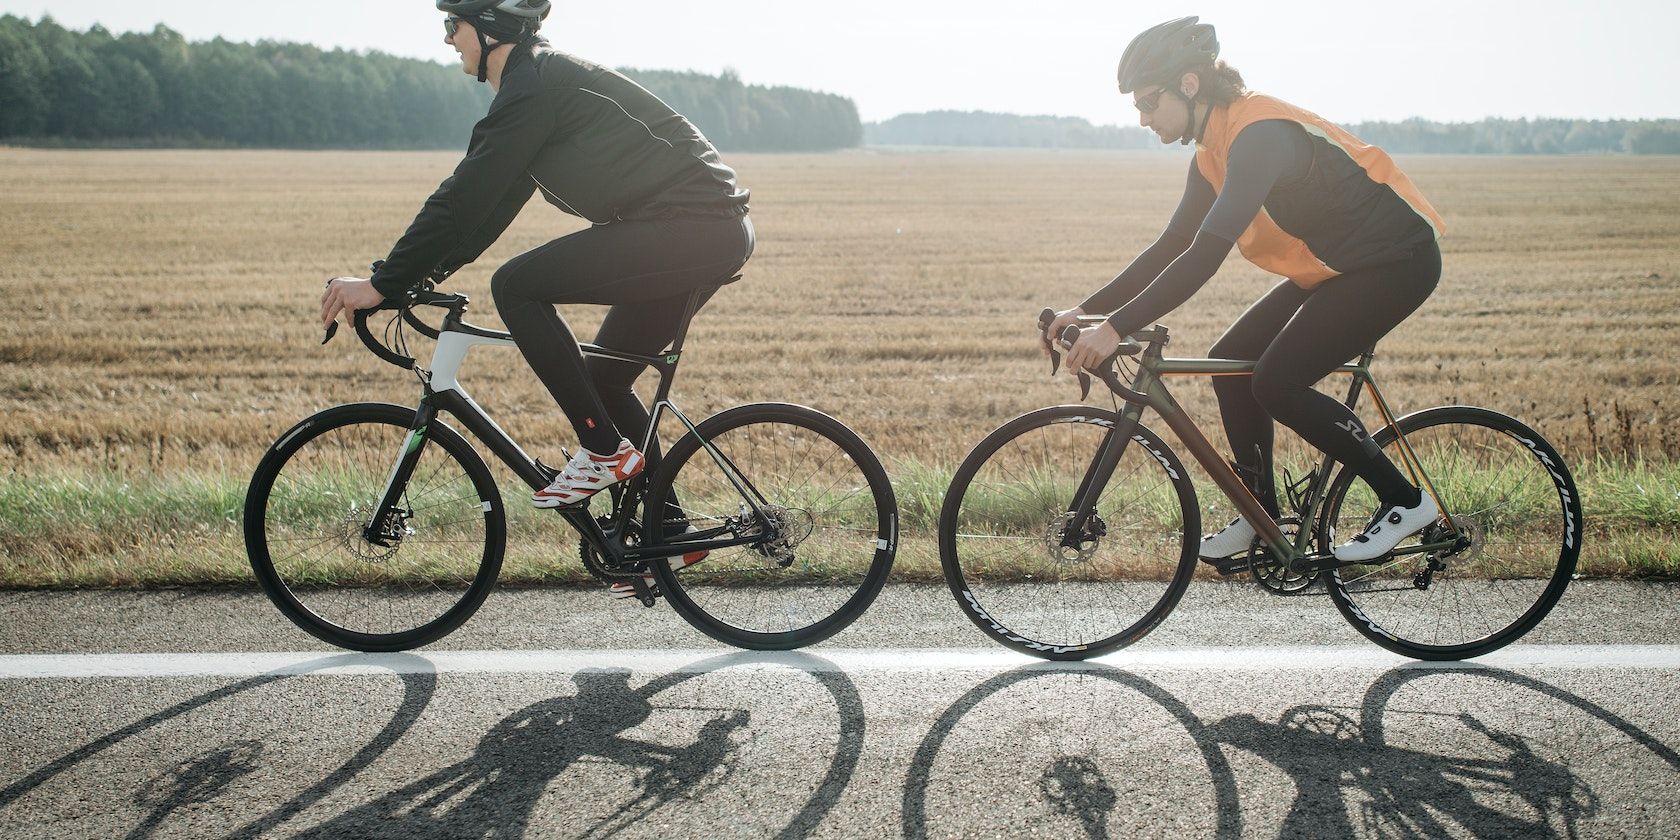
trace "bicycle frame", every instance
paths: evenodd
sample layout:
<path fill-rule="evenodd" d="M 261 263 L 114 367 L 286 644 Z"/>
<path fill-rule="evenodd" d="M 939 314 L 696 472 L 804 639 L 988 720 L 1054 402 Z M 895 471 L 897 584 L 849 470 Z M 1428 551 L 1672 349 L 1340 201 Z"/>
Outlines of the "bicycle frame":
<path fill-rule="evenodd" d="M 1102 379 L 1125 404 L 1120 421 L 1109 431 L 1077 490 L 1062 545 L 1076 550 L 1087 522 L 1146 409 L 1153 409 L 1184 445 L 1279 561 L 1287 564 L 1320 557 L 1306 555 L 1313 525 L 1328 486 L 1334 461 L 1325 454 L 1312 475 L 1295 540 L 1291 541 L 1171 394 L 1162 379 L 1174 376 L 1252 376 L 1257 362 L 1242 360 L 1162 357 L 1167 335 L 1159 326 L 1138 336 L 1148 342 L 1138 361 L 1138 371 L 1129 387 L 1121 383 L 1111 370 Z M 1365 351 L 1356 362 L 1338 366 L 1333 372 L 1353 377 L 1344 405 L 1354 410 L 1362 390 L 1369 392 L 1386 426 L 1395 429 L 1402 463 L 1412 480 L 1434 498 L 1444 513 L 1448 510 L 1399 427 L 1370 370 L 1375 351 Z M 1452 548 L 1453 540 L 1396 549 L 1395 556 Z"/>
<path fill-rule="evenodd" d="M 424 447 L 427 428 L 440 410 L 447 412 L 534 490 L 546 486 L 558 472 L 530 456 L 468 393 L 457 377 L 468 351 L 477 346 L 516 347 L 510 333 L 465 324 L 460 311 L 451 308 L 441 326 L 429 368 L 414 368 L 423 385 L 423 396 L 414 421 L 386 483 L 379 504 L 365 532 L 370 541 L 389 540 L 396 535 L 381 532 L 378 525 L 389 522 Z M 712 529 L 667 544 L 652 523 L 644 523 L 641 544 L 626 547 L 621 539 L 643 495 L 648 479 L 658 469 L 659 451 L 655 447 L 660 419 L 668 412 L 689 432 L 698 435 L 697 426 L 668 398 L 690 321 L 703 299 L 699 291 L 692 295 L 671 349 L 659 356 L 646 356 L 585 343 L 579 345 L 584 355 L 646 365 L 659 375 L 659 384 L 649 408 L 651 420 L 640 447 L 648 459 L 641 473 L 627 484 L 606 530 L 585 506 L 555 509 L 612 566 L 751 544 L 763 540 L 763 535 L 706 540 L 723 529 Z M 764 498 L 728 457 L 702 438 L 702 444 L 762 524 Z"/>

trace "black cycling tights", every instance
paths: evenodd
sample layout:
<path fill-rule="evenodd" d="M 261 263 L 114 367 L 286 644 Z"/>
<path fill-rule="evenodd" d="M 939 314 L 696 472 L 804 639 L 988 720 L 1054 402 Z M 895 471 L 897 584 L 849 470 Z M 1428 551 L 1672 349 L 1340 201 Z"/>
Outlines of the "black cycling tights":
<path fill-rule="evenodd" d="M 594 343 L 639 355 L 656 355 L 674 339 L 690 294 L 697 289 L 717 285 L 737 272 L 753 252 L 754 238 L 751 222 L 744 217 L 620 221 L 571 234 L 509 260 L 492 277 L 492 291 L 498 310 L 523 355 L 574 426 L 580 445 L 603 455 L 615 451 L 622 436 L 640 446 L 651 418 L 631 387 L 646 365 L 596 358 L 584 361 L 577 341 L 555 309 L 555 303 L 612 304 Z"/>
<path fill-rule="evenodd" d="M 1273 476 L 1273 418 L 1366 480 L 1384 504 L 1416 505 L 1419 492 L 1372 441 L 1357 416 L 1339 401 L 1316 391 L 1312 386 L 1338 366 L 1362 354 L 1419 307 L 1435 288 L 1441 273 L 1440 249 L 1431 241 L 1405 260 L 1348 272 L 1307 291 L 1286 280 L 1253 305 L 1227 331 L 1209 351 L 1213 357 L 1258 361 L 1253 377 L 1215 377 L 1214 382 L 1225 427 L 1240 473 L 1270 514 L 1279 515 Z"/>

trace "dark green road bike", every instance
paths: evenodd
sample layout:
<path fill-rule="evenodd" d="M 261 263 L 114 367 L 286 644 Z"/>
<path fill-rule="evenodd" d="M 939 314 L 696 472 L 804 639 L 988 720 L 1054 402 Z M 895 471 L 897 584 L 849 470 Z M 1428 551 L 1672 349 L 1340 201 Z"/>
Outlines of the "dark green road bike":
<path fill-rule="evenodd" d="M 1574 572 L 1582 537 L 1582 506 L 1569 470 L 1555 448 L 1525 423 L 1491 410 L 1466 406 L 1436 406 L 1396 418 L 1372 375 L 1373 350 L 1337 370 L 1352 377 L 1345 403 L 1352 409 L 1367 392 L 1384 422 L 1372 437 L 1441 508 L 1442 517 L 1388 554 L 1367 563 L 1340 563 L 1330 547 L 1362 531 L 1379 502 L 1366 485 L 1327 456 L 1299 480 L 1285 473 L 1283 521 L 1274 521 L 1165 387 L 1170 376 L 1252 376 L 1253 361 L 1164 358 L 1169 332 L 1159 325 L 1128 338 L 1095 375 L 1114 393 L 1118 411 L 1076 404 L 1048 407 L 1014 418 L 981 441 L 957 469 L 941 510 L 938 538 L 944 574 L 954 596 L 973 623 L 1003 645 L 1049 659 L 1083 659 L 1133 643 L 1155 628 L 1178 603 L 1197 569 L 1202 525 L 1196 490 L 1178 454 L 1140 421 L 1149 409 L 1170 429 L 1259 535 L 1248 552 L 1216 564 L 1219 575 L 1245 575 L 1279 596 L 1326 591 L 1355 630 L 1392 652 L 1424 660 L 1454 660 L 1486 654 L 1516 640 L 1535 626 L 1558 601 Z M 1081 327 L 1071 324 L 1060 338 L 1069 347 Z"/>

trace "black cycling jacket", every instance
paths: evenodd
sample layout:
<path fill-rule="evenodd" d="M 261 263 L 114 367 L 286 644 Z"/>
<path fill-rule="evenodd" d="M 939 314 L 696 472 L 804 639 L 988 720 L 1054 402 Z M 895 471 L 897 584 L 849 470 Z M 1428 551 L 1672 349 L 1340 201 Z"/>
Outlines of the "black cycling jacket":
<path fill-rule="evenodd" d="M 722 163 L 715 148 L 691 123 L 645 89 L 614 71 L 554 50 L 545 40 L 535 38 L 514 47 L 503 70 L 500 88 L 486 116 L 475 126 L 465 158 L 432 195 L 371 280 L 386 298 L 416 286 L 434 272 L 449 273 L 474 260 L 500 236 L 534 192 L 540 189 L 552 205 L 597 224 L 680 215 L 719 217 L 739 216 L 747 213 L 748 192 L 736 184 L 734 170 Z"/>

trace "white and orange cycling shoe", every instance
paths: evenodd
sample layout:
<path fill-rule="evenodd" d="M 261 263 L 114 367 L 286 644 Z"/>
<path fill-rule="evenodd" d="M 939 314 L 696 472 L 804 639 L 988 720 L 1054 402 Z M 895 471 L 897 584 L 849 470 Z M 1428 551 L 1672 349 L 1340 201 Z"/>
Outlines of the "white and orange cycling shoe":
<path fill-rule="evenodd" d="M 574 506 L 583 504 L 600 491 L 637 475 L 645 465 L 644 455 L 623 438 L 614 454 L 600 455 L 581 447 L 552 483 L 531 495 L 533 506 L 542 509 Z"/>

